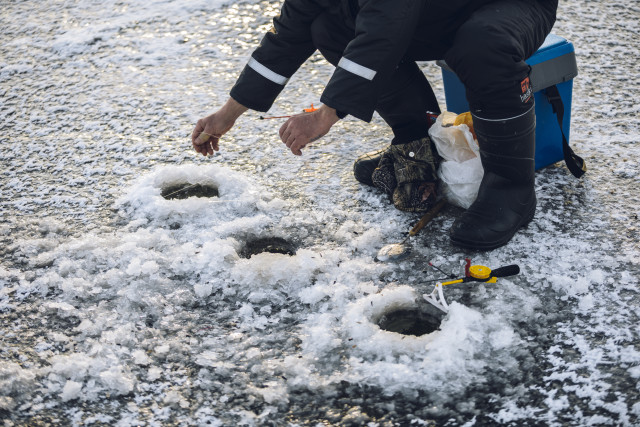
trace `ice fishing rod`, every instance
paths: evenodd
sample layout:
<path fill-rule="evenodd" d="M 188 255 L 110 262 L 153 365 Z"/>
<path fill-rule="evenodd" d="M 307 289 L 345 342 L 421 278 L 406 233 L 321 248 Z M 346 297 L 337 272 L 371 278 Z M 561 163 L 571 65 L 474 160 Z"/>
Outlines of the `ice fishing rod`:
<path fill-rule="evenodd" d="M 478 265 L 469 266 L 469 275 L 462 278 L 447 281 L 445 281 L 452 278 L 450 277 L 429 280 L 424 283 L 439 282 L 444 286 L 445 285 L 460 283 L 477 282 L 483 282 L 496 283 L 494 279 L 511 276 L 519 274 L 520 270 L 519 266 L 516 264 L 505 266 L 492 270 L 486 266 Z M 435 267 L 430 263 L 431 266 Z"/>
<path fill-rule="evenodd" d="M 457 283 L 478 282 L 483 282 L 496 283 L 497 278 L 513 276 L 519 274 L 520 270 L 519 266 L 516 264 L 505 266 L 492 270 L 486 266 L 478 265 L 474 265 L 469 268 L 470 275 L 462 278 L 440 283 L 444 286 Z"/>
<path fill-rule="evenodd" d="M 267 117 L 263 116 L 259 116 L 260 121 L 261 120 L 272 119 L 290 118 L 294 116 L 295 115 L 286 115 L 282 116 L 269 116 Z M 314 107 L 313 102 L 310 107 L 311 108 L 307 108 L 303 109 L 303 113 L 307 113 L 317 111 L 318 109 Z"/>
<path fill-rule="evenodd" d="M 445 313 L 449 311 L 449 306 L 444 297 L 443 288 L 446 285 L 461 283 L 473 282 L 496 283 L 498 277 L 506 277 L 519 274 L 520 270 L 518 265 L 514 264 L 505 266 L 492 270 L 486 266 L 478 265 L 473 265 L 468 268 L 468 275 L 462 278 L 441 282 L 442 279 L 434 280 L 438 282 L 430 294 L 424 294 L 423 298 L 429 303 Z"/>

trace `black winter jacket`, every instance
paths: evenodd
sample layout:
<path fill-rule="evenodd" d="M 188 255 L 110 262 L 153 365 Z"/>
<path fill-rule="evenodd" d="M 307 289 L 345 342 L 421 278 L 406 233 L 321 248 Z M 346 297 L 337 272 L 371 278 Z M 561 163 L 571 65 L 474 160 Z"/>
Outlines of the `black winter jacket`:
<path fill-rule="evenodd" d="M 473 11 L 492 0 L 454 0 L 442 1 L 412 0 L 358 0 L 321 0 L 285 0 L 280 15 L 273 20 L 274 27 L 263 39 L 246 66 L 231 91 L 231 96 L 244 106 L 259 111 L 267 111 L 292 75 L 315 51 L 310 32 L 311 24 L 317 16 L 326 11 L 334 12 L 337 19 L 344 19 L 355 28 L 355 36 L 344 51 L 343 56 L 321 97 L 321 102 L 333 108 L 366 121 L 371 120 L 383 82 L 388 79 L 403 58 L 425 60 L 441 58 L 447 43 L 453 36 L 452 29 L 457 28 Z"/>

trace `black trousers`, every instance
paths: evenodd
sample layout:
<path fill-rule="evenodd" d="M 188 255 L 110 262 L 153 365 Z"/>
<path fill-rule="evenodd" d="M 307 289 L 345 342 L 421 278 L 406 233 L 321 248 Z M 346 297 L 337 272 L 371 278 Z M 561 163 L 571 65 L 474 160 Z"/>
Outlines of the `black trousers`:
<path fill-rule="evenodd" d="M 394 133 L 393 144 L 409 142 L 427 135 L 429 123 L 425 112 L 441 113 L 438 102 L 428 81 L 415 62 L 409 58 L 400 63 L 378 100 L 376 111 L 392 129 Z M 311 32 L 315 46 L 330 64 L 337 66 L 347 45 L 354 37 L 354 30 L 346 25 L 341 17 L 328 13 L 323 13 L 312 23 Z"/>
<path fill-rule="evenodd" d="M 465 86 L 470 109 L 477 116 L 490 119 L 508 118 L 522 113 L 530 109 L 534 97 L 526 95 L 526 86 L 530 68 L 525 62 L 541 45 L 554 24 L 558 0 L 496 0 L 474 11 L 463 21 L 454 16 L 435 17 L 429 28 L 421 28 L 380 96 L 376 110 L 394 131 L 394 143 L 404 143 L 426 136 L 428 132 L 428 123 L 425 112 L 440 112 L 436 99 L 429 83 L 415 62 L 442 59 L 454 70 Z M 354 31 L 345 22 L 344 18 L 328 13 L 319 16 L 312 25 L 311 32 L 315 46 L 327 60 L 335 66 L 339 61 L 346 46 L 354 38 Z"/>

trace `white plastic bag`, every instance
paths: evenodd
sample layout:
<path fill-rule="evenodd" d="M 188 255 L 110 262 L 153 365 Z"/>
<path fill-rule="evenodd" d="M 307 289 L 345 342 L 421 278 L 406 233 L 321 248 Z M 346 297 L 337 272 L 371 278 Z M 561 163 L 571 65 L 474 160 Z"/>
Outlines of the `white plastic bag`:
<path fill-rule="evenodd" d="M 441 189 L 446 199 L 451 203 L 466 209 L 470 206 L 477 197 L 478 189 L 484 173 L 479 156 L 479 147 L 467 125 L 463 124 L 455 126 L 444 127 L 442 124 L 445 114 L 453 114 L 445 112 L 439 116 L 429 130 L 429 134 L 443 160 L 438 170 L 438 175 L 441 181 Z"/>

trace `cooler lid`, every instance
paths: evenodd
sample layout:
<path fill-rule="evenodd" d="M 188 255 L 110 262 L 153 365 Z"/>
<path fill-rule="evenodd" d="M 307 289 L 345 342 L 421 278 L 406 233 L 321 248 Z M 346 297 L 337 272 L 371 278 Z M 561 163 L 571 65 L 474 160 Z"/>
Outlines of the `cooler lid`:
<path fill-rule="evenodd" d="M 530 58 L 525 61 L 532 66 L 566 54 L 572 53 L 574 52 L 574 48 L 572 44 L 562 37 L 553 34 L 549 34 L 541 46 Z"/>
<path fill-rule="evenodd" d="M 549 34 L 536 53 L 526 60 L 526 63 L 531 66 L 531 70 L 530 77 L 533 91 L 536 92 L 553 85 L 569 81 L 578 75 L 577 64 L 573 44 L 562 37 L 553 34 Z M 454 72 L 444 60 L 439 60 L 435 63 L 447 71 Z"/>
<path fill-rule="evenodd" d="M 546 38 L 544 42 L 535 54 L 526 61 L 531 67 L 530 77 L 533 91 L 536 92 L 553 85 L 562 83 L 570 80 L 577 76 L 578 72 L 574 48 L 572 44 L 565 39 L 554 34 L 549 34 Z"/>

